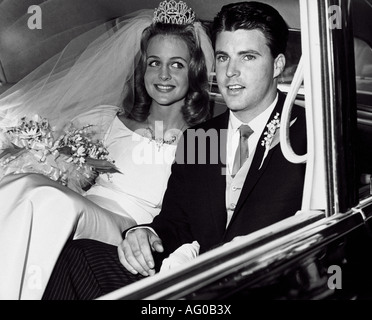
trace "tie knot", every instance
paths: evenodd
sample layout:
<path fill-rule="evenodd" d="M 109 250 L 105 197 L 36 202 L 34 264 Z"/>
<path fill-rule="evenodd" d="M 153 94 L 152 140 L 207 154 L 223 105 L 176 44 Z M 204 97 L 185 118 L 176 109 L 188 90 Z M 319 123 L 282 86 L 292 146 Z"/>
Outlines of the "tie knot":
<path fill-rule="evenodd" d="M 240 132 L 240 136 L 246 139 L 250 138 L 249 137 L 253 132 L 253 130 L 249 127 L 251 126 L 245 125 L 244 124 L 239 127 Z"/>

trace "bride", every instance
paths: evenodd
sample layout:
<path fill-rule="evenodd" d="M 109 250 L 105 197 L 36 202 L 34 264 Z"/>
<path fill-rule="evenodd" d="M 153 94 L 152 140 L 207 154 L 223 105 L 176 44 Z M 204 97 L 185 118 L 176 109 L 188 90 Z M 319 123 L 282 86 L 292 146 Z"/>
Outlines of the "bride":
<path fill-rule="evenodd" d="M 53 58 L 0 97 L 0 200 L 2 204 L 0 215 L 0 299 L 40 299 L 61 249 L 70 237 L 74 239 L 89 238 L 116 245 L 122 241 L 121 232 L 131 226 L 150 222 L 159 212 L 175 154 L 176 145 L 183 131 L 190 126 L 206 120 L 209 116 L 208 91 L 208 77 L 213 61 L 213 51 L 209 39 L 200 23 L 195 21 L 194 13 L 183 2 L 163 1 L 154 12 L 143 10 L 117 21 L 114 27 L 101 26 L 73 40 L 61 54 Z M 109 157 L 115 161 L 116 173 L 100 173 L 91 188 L 80 192 L 33 170 L 15 156 L 9 154 L 6 134 L 9 127 L 15 127 L 23 116 L 32 117 L 36 114 L 46 119 L 52 127 L 55 134 L 63 133 L 66 126 L 71 123 L 78 126 L 94 125 L 96 139 L 100 139 L 109 153 Z M 169 14 L 168 9 L 176 9 L 183 14 L 175 18 Z M 17 170 L 8 171 L 11 163 L 18 165 Z"/>

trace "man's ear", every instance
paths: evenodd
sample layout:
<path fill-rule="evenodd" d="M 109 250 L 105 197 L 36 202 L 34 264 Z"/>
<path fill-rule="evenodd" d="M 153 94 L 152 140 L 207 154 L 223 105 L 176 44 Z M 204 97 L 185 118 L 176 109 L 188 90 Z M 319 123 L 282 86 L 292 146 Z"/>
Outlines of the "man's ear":
<path fill-rule="evenodd" d="M 277 78 L 284 70 L 286 62 L 286 58 L 285 58 L 284 54 L 280 54 L 275 58 L 274 63 L 274 75 L 273 73 L 274 78 Z"/>

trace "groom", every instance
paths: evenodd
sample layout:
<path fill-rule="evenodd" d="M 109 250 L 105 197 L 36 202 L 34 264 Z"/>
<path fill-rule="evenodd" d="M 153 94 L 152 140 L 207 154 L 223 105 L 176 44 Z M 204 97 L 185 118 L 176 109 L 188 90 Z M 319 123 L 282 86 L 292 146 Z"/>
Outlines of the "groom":
<path fill-rule="evenodd" d="M 285 67 L 285 55 L 288 32 L 286 23 L 277 11 L 269 5 L 257 2 L 240 2 L 224 6 L 215 18 L 213 28 L 217 80 L 219 89 L 228 107 L 228 111 L 198 126 L 188 130 L 178 148 L 177 162 L 172 166 L 172 172 L 164 198 L 162 210 L 150 225 L 136 227 L 123 233 L 124 240 L 118 248 L 90 240 L 73 241 L 65 248 L 55 269 L 45 294 L 44 299 L 92 299 L 121 287 L 130 282 L 155 273 L 162 260 L 181 245 L 198 241 L 202 253 L 237 236 L 245 235 L 295 214 L 301 207 L 305 165 L 289 163 L 283 156 L 278 140 L 279 124 L 285 97 L 277 88 L 278 79 Z M 306 126 L 304 109 L 294 105 L 291 115 L 290 139 L 293 150 L 298 154 L 306 153 Z"/>

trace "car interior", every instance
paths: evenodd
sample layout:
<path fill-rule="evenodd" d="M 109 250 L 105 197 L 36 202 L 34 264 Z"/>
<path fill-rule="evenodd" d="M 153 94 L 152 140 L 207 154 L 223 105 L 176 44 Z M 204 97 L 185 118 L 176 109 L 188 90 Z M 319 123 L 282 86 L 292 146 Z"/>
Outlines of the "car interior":
<path fill-rule="evenodd" d="M 59 52 L 76 36 L 104 22 L 111 21 L 114 25 L 115 19 L 141 9 L 149 9 L 157 7 L 159 1 L 155 0 L 126 1 L 114 0 L 109 1 L 99 0 L 55 0 L 43 1 L 37 0 L 33 1 L 21 0 L 14 1 L 2 0 L 0 4 L 0 94 L 24 77 L 34 69 Z M 197 18 L 208 26 L 220 7 L 232 1 L 210 0 L 201 2 L 194 0 L 186 2 L 197 12 Z M 285 0 L 279 6 L 289 25 L 294 28 L 299 28 L 298 6 L 289 6 Z M 39 6 L 42 14 L 42 29 L 29 29 L 28 20 L 34 12 L 29 8 L 33 5 Z M 290 50 L 290 60 L 295 62 L 298 58 L 298 52 Z M 283 74 L 283 82 L 288 82 L 288 74 Z M 298 46 L 296 35 L 293 43 Z M 293 63 L 287 69 L 292 69 Z"/>
<path fill-rule="evenodd" d="M 140 9 L 149 9 L 157 7 L 159 0 L 138 0 L 134 1 L 112 0 L 32 0 L 0 0 L 0 95 L 50 58 L 62 50 L 72 39 L 90 29 L 105 22 L 110 21 L 115 25 L 115 19 Z M 357 147 L 357 160 L 359 200 L 371 198 L 372 192 L 372 34 L 372 20 L 370 15 L 372 7 L 371 0 L 351 0 L 354 40 L 357 116 L 357 134 L 355 140 Z M 289 41 L 286 56 L 287 60 L 285 72 L 281 76 L 279 83 L 279 89 L 288 94 L 293 90 L 293 84 L 302 54 L 300 0 L 264 0 L 276 8 L 282 14 L 290 29 Z M 213 17 L 224 4 L 235 2 L 230 0 L 186 0 L 187 4 L 197 12 L 197 18 L 209 28 Z M 213 111 L 213 115 L 217 115 L 227 109 L 220 94 L 214 76 L 210 85 L 211 107 Z M 41 7 L 42 19 L 42 29 L 30 29 L 27 24 L 29 19 L 35 12 L 27 10 L 33 5 Z M 300 80 L 293 102 L 307 108 L 304 86 Z M 270 234 L 265 230 L 256 234 L 256 239 L 270 238 L 273 232 L 279 234 L 283 231 L 283 224 L 278 224 L 274 229 L 270 230 Z M 297 230 L 304 223 L 303 218 L 297 217 L 292 221 L 286 224 L 286 228 Z M 260 240 L 253 245 L 252 254 L 270 249 L 269 244 L 265 243 L 265 247 L 259 248 Z M 314 222 L 318 221 L 319 214 L 308 214 L 309 221 Z M 327 199 L 320 199 L 319 212 L 324 209 L 323 204 Z M 212 258 L 207 255 L 201 263 L 207 271 L 208 264 L 203 265 L 204 261 Z M 239 248 L 231 253 L 234 257 L 240 253 Z M 313 237 L 309 240 L 317 242 L 320 237 Z M 110 297 L 115 299 L 122 298 L 121 294 Z M 306 247 L 308 243 L 298 243 L 298 246 Z M 292 235 L 295 240 L 303 234 Z M 316 227 L 322 229 L 325 225 L 321 223 Z M 213 297 L 208 290 L 208 298 Z M 141 287 L 139 284 L 132 292 Z M 194 268 L 189 272 L 193 274 Z M 197 298 L 203 297 L 202 293 Z M 246 256 L 247 261 L 251 258 Z M 262 277 L 266 276 L 263 272 Z M 162 286 L 166 285 L 165 281 Z"/>

